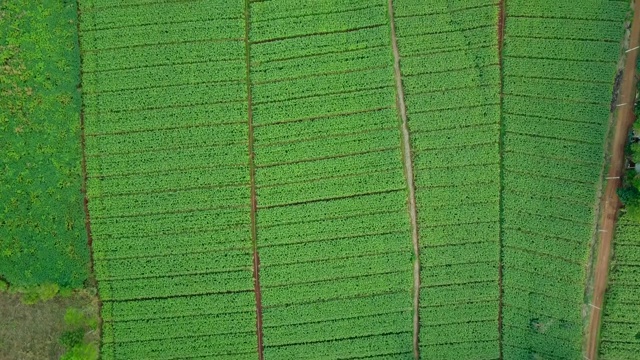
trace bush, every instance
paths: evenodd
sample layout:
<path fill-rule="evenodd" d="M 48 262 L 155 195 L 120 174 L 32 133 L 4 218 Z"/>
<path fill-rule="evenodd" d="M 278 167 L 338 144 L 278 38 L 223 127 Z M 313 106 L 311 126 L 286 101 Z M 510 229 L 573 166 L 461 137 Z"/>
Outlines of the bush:
<path fill-rule="evenodd" d="M 76 346 L 71 349 L 64 354 L 60 360 L 98 360 L 98 349 L 96 345 L 90 343 Z"/>
<path fill-rule="evenodd" d="M 62 345 L 68 350 L 78 346 L 82 345 L 84 338 L 85 332 L 83 328 L 78 329 L 64 332 L 59 340 Z"/>
<path fill-rule="evenodd" d="M 59 286 L 56 284 L 46 284 L 24 290 L 24 294 L 22 300 L 26 304 L 34 304 L 40 301 L 46 301 L 51 299 L 57 295 L 59 291 Z"/>
<path fill-rule="evenodd" d="M 85 317 L 83 313 L 80 309 L 74 308 L 68 308 L 65 313 L 64 320 L 67 325 L 71 327 L 77 327 L 82 326 L 85 322 Z"/>

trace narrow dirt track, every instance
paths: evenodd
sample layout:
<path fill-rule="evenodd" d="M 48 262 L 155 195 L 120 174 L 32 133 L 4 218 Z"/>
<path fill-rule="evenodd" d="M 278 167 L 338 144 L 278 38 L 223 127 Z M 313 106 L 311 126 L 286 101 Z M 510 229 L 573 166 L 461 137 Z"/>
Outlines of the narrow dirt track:
<path fill-rule="evenodd" d="M 636 64 L 639 48 L 627 53 L 620 94 L 618 102 L 619 109 L 617 115 L 614 138 L 610 150 L 611 158 L 606 188 L 603 194 L 603 211 L 599 229 L 600 233 L 600 240 L 594 274 L 594 291 L 590 306 L 591 310 L 589 324 L 587 332 L 586 358 L 590 360 L 597 360 L 601 316 L 608 275 L 612 244 L 614 235 L 617 213 L 621 204 L 616 192 L 621 182 L 620 178 L 624 172 L 624 149 L 630 127 L 634 120 L 634 107 L 636 88 Z M 633 49 L 639 46 L 640 40 L 640 11 L 638 11 L 638 0 L 634 5 L 635 9 L 630 38 L 629 49 Z"/>
<path fill-rule="evenodd" d="M 250 214 L 251 224 L 251 236 L 253 252 L 253 269 L 254 287 L 256 306 L 256 324 L 257 346 L 257 354 L 259 360 L 264 360 L 263 326 L 262 305 L 260 274 L 260 261 L 257 243 L 257 221 L 256 223 L 257 205 L 256 184 L 255 177 L 256 171 L 254 145 L 254 132 L 252 103 L 252 86 L 250 76 L 250 68 L 251 60 L 249 30 L 250 28 L 250 7 L 249 0 L 245 0 L 244 18 L 245 24 L 244 43 L 245 47 L 246 77 L 247 105 L 248 135 L 248 143 L 250 182 L 250 194 L 251 210 Z"/>
<path fill-rule="evenodd" d="M 391 39 L 394 58 L 394 74 L 396 85 L 396 105 L 402 122 L 401 126 L 403 163 L 408 191 L 408 208 L 410 217 L 412 232 L 412 242 L 415 259 L 413 269 L 413 312 L 413 352 L 415 360 L 420 360 L 419 336 L 420 322 L 419 312 L 420 284 L 420 260 L 419 237 L 417 218 L 417 212 L 415 182 L 415 177 L 413 171 L 414 166 L 411 149 L 410 137 L 402 77 L 400 66 L 400 55 L 397 38 L 394 14 L 393 0 L 388 0 L 388 11 L 390 22 Z"/>

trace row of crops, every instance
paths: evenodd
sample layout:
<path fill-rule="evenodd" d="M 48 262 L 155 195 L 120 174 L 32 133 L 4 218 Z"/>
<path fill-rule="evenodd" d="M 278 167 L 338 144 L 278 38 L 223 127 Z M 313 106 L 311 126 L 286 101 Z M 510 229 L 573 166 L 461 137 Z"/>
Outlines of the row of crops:
<path fill-rule="evenodd" d="M 580 9 L 548 1 L 508 0 L 502 81 L 497 30 L 500 6 L 491 0 L 431 0 L 394 0 L 391 11 L 387 0 L 355 0 L 344 2 L 301 0 L 227 2 L 210 0 L 149 2 L 145 0 L 81 0 L 80 18 L 89 209 L 91 214 L 95 268 L 103 304 L 103 359 L 169 359 L 180 358 L 255 359 L 258 352 L 268 359 L 396 359 L 413 358 L 414 312 L 414 255 L 403 154 L 390 15 L 394 18 L 412 155 L 419 230 L 419 348 L 422 358 L 575 358 L 580 356 L 585 269 L 595 219 L 594 206 L 601 169 L 611 90 L 626 2 L 590 0 Z"/>
<path fill-rule="evenodd" d="M 510 0 L 506 2 L 506 17 L 503 62 L 503 193 L 503 335 L 505 359 L 527 358 L 531 354 L 544 358 L 580 358 L 583 332 L 583 312 L 588 310 L 584 300 L 587 261 L 594 231 L 596 194 L 600 180 L 612 89 L 622 34 L 622 22 L 629 7 L 627 1 L 583 1 L 580 6 L 549 0 L 540 1 Z"/>
<path fill-rule="evenodd" d="M 250 62 L 257 196 L 257 234 L 263 314 L 264 354 L 265 359 L 284 359 L 374 357 L 380 360 L 412 357 L 412 254 L 409 219 L 406 205 L 407 189 L 401 156 L 399 122 L 395 106 L 395 91 L 386 0 L 356 0 L 345 2 L 282 0 L 251 3 Z"/>
<path fill-rule="evenodd" d="M 499 357 L 499 203 L 500 191 L 499 162 L 500 78 L 496 29 L 499 11 L 498 5 L 492 0 L 457 1 L 443 0 L 431 1 L 427 9 L 420 0 L 394 1 L 395 19 L 413 156 L 415 176 L 421 265 L 419 310 L 420 320 L 419 342 L 422 358 L 430 358 L 435 353 L 439 359 L 479 358 L 488 359 Z"/>
<path fill-rule="evenodd" d="M 275 359 L 348 357 L 354 355 L 396 358 L 412 354 L 412 253 L 397 111 L 386 1 L 365 0 L 337 6 L 309 1 L 234 3 L 204 1 L 120 6 L 108 1 L 83 2 L 81 25 L 90 207 L 93 228 L 95 268 L 103 305 L 103 358 L 166 358 L 203 356 L 234 359 L 256 358 L 256 290 L 261 294 L 262 329 L 265 357 Z M 251 167 L 255 171 L 256 214 L 256 239 L 251 236 Z M 260 257 L 260 289 L 253 289 L 253 239 Z M 254 160 L 249 157 L 247 140 L 252 141 Z M 125 41 L 119 38 L 124 28 L 130 34 Z"/>
<path fill-rule="evenodd" d="M 640 321 L 638 317 L 638 292 L 640 288 L 640 278 L 638 270 L 640 262 L 639 252 L 640 242 L 638 235 L 640 231 L 640 225 L 631 218 L 622 216 L 619 221 L 615 237 L 614 253 L 608 280 L 608 286 L 602 318 L 602 325 L 600 333 L 600 359 L 631 359 L 637 356 L 640 348 Z"/>
<path fill-rule="evenodd" d="M 93 236 L 93 250 L 103 317 L 102 359 L 142 359 L 210 356 L 219 359 L 254 359 L 256 352 L 256 315 L 250 229 L 250 189 L 247 142 L 247 109 L 244 8 L 241 3 L 198 1 L 135 5 L 135 0 L 123 7 L 122 1 L 80 1 L 84 106 L 89 206 Z"/>

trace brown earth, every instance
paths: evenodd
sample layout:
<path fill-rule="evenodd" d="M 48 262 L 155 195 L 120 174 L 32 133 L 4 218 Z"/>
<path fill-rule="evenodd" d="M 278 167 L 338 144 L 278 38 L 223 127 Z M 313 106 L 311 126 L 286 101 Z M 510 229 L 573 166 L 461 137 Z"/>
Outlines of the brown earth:
<path fill-rule="evenodd" d="M 597 356 L 602 309 L 607 283 L 612 244 L 618 210 L 621 204 L 616 192 L 620 185 L 624 170 L 624 150 L 629 129 L 635 118 L 634 113 L 634 106 L 636 91 L 636 62 L 639 49 L 634 49 L 639 46 L 640 40 L 640 11 L 635 11 L 631 31 L 629 49 L 633 49 L 627 53 L 621 87 L 621 91 L 618 103 L 618 110 L 615 129 L 615 133 L 610 150 L 611 159 L 607 176 L 607 183 L 603 199 L 603 211 L 599 229 L 600 239 L 595 267 L 593 285 L 594 290 L 590 306 L 591 308 L 589 324 L 587 332 L 586 359 L 595 360 Z"/>
<path fill-rule="evenodd" d="M 59 340 L 65 331 L 71 330 L 65 323 L 64 319 L 65 313 L 68 308 L 80 309 L 89 315 L 97 317 L 97 299 L 85 292 L 78 292 L 69 297 L 57 296 L 50 300 L 30 305 L 22 303 L 20 294 L 0 293 L 0 360 L 36 360 L 59 359 L 65 350 Z M 99 340 L 99 331 L 91 331 L 85 335 L 85 340 L 97 344 Z"/>

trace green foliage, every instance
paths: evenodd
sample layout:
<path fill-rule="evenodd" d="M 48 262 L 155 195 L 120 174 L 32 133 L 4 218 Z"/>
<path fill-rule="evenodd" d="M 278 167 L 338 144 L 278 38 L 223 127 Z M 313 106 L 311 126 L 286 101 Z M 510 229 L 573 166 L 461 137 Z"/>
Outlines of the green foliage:
<path fill-rule="evenodd" d="M 65 348 L 70 349 L 77 346 L 82 344 L 83 342 L 85 332 L 83 328 L 77 328 L 77 329 L 70 331 L 65 332 L 61 335 L 60 342 Z"/>
<path fill-rule="evenodd" d="M 51 299 L 55 297 L 58 293 L 60 288 L 59 288 L 58 284 L 43 284 L 37 286 L 29 287 L 18 291 L 23 293 L 22 301 L 27 304 L 34 304 L 40 301 L 46 301 Z"/>
<path fill-rule="evenodd" d="M 96 344 L 90 343 L 85 344 L 79 344 L 69 349 L 59 360 L 96 360 L 99 358 L 98 347 Z"/>
<path fill-rule="evenodd" d="M 0 177 L 0 275 L 14 286 L 27 287 L 53 282 L 63 287 L 81 287 L 87 276 L 89 259 L 82 207 L 81 180 L 80 123 L 79 62 L 76 31 L 76 10 L 74 1 L 57 1 L 37 2 L 25 0 L 10 0 L 1 2 L 0 43 L 0 88 L 0 162 L 2 166 Z"/>
<path fill-rule="evenodd" d="M 0 293 L 5 292 L 8 290 L 9 286 L 9 284 L 3 280 L 1 278 L 0 280 Z"/>
<path fill-rule="evenodd" d="M 640 163 L 640 142 L 632 142 L 630 146 L 631 157 L 634 163 Z"/>
<path fill-rule="evenodd" d="M 85 316 L 81 309 L 73 308 L 68 308 L 64 316 L 64 320 L 66 325 L 71 327 L 75 327 L 82 326 L 85 322 Z"/>

